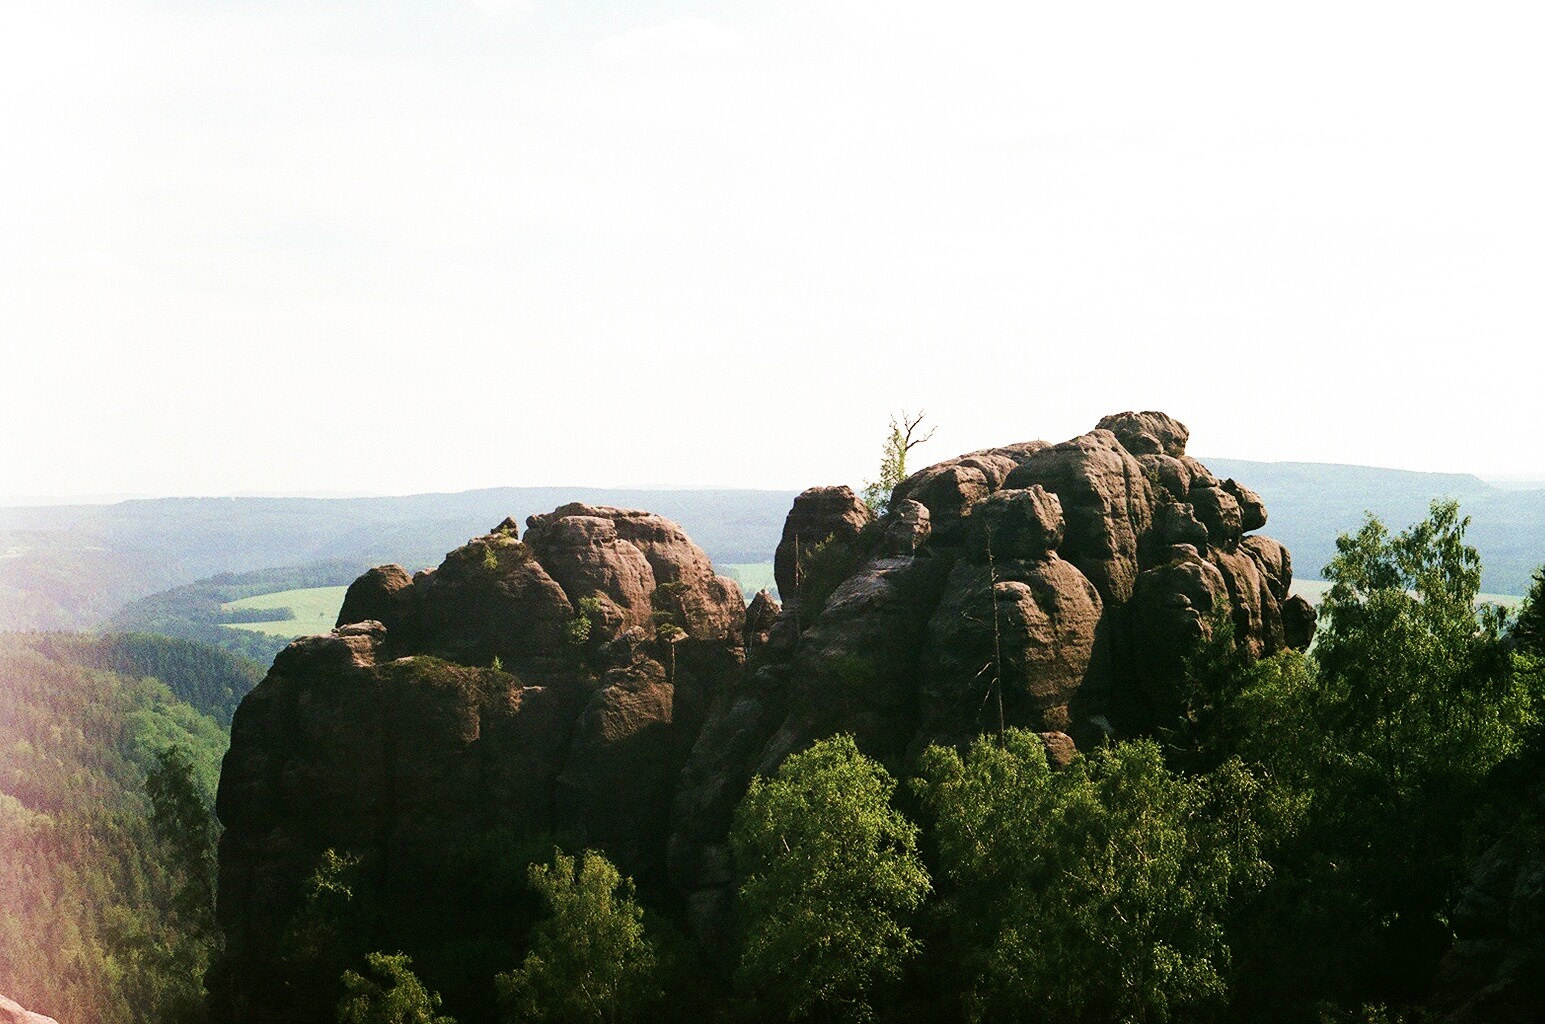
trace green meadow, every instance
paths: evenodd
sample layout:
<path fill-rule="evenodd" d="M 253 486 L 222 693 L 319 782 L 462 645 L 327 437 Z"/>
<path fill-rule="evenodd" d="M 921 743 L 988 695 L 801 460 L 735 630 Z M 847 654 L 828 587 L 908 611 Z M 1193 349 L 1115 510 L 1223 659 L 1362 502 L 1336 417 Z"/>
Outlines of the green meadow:
<path fill-rule="evenodd" d="M 345 585 L 296 589 L 258 595 L 223 604 L 222 611 L 273 610 L 276 614 L 273 620 L 257 622 L 237 622 L 223 623 L 227 628 L 244 630 L 282 637 L 302 636 L 328 632 L 333 626 L 347 590 Z M 293 613 L 293 618 L 280 618 L 286 609 Z"/>
<path fill-rule="evenodd" d="M 761 562 L 757 563 L 730 563 L 717 565 L 716 570 L 719 574 L 735 580 L 748 600 L 760 590 L 766 589 L 776 594 L 777 590 L 774 574 L 774 566 L 772 562 Z"/>

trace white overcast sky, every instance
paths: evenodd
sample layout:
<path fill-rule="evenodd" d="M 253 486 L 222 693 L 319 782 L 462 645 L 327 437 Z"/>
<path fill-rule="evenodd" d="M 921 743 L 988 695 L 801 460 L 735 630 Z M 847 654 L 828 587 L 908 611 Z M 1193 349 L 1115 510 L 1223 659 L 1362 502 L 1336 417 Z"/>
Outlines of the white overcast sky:
<path fill-rule="evenodd" d="M 1188 423 L 1203 455 L 1545 475 L 1541 395 L 1545 380 L 1545 16 L 1534 3 L 1195 3 L 611 0 L 2 0 L 0 33 L 0 495 L 400 492 L 538 483 L 783 486 L 859 481 L 874 468 L 889 412 L 925 407 L 940 431 L 921 456 L 1083 431 L 1110 410 L 1162 408 Z"/>

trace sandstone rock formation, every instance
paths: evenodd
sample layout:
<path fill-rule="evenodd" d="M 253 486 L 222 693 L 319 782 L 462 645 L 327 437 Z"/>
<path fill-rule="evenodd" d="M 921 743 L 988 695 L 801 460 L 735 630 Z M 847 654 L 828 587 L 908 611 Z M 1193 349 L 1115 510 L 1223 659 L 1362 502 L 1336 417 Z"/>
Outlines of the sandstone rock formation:
<path fill-rule="evenodd" d="M 715 576 L 707 557 L 671 522 L 647 513 L 572 504 L 530 519 L 523 541 L 510 521 L 448 555 L 438 569 L 410 576 L 395 565 L 371 570 L 351 585 L 334 632 L 293 642 L 237 711 L 216 808 L 226 829 L 221 842 L 219 915 L 234 972 L 216 1001 L 232 1019 L 308 1019 L 306 1009 L 268 1003 L 283 931 L 298 906 L 303 883 L 329 847 L 359 857 L 378 897 L 410 915 L 416 906 L 458 912 L 477 905 L 478 893 L 456 878 L 484 848 L 539 839 L 601 848 L 644 884 L 661 876 L 675 782 L 710 701 L 740 669 L 745 603 L 734 582 Z"/>
<path fill-rule="evenodd" d="M 930 743 L 959 743 L 1001 726 L 1027 727 L 1042 734 L 1052 760 L 1064 764 L 1075 746 L 1149 730 L 1179 712 L 1186 659 L 1224 613 L 1230 616 L 1238 645 L 1254 657 L 1310 642 L 1314 610 L 1289 594 L 1292 561 L 1281 544 L 1250 532 L 1264 526 L 1267 512 L 1258 495 L 1233 480 L 1219 479 L 1185 452 L 1188 430 L 1165 413 L 1125 413 L 1105 417 L 1093 431 L 1057 445 L 1036 441 L 971 453 L 922 469 L 895 486 L 887 516 L 876 522 L 847 488 L 814 488 L 796 498 L 778 553 L 779 588 L 787 603 L 769 627 L 765 605 L 756 615 L 768 641 L 752 650 L 745 674 L 717 698 L 678 785 L 669 866 L 699 932 L 712 933 L 727 923 L 731 876 L 724 840 L 735 806 L 753 774 L 771 772 L 786 755 L 836 731 L 851 732 L 864 749 L 900 772 Z"/>
<path fill-rule="evenodd" d="M 54 1018 L 26 1010 L 18 1004 L 4 995 L 0 995 L 0 1024 L 59 1024 Z"/>
<path fill-rule="evenodd" d="M 1064 443 L 1029 442 L 976 452 L 927 467 L 899 483 L 879 520 L 848 487 L 813 487 L 794 500 L 774 561 L 781 603 L 763 591 L 749 605 L 672 522 L 648 513 L 574 504 L 529 519 L 524 537 L 511 520 L 447 555 L 440 568 L 411 575 L 394 565 L 371 570 L 350 587 L 334 633 L 292 643 L 237 712 L 217 803 L 222 822 L 220 915 L 234 971 L 223 1002 L 230 1020 L 305 1020 L 305 1012 L 263 1002 L 285 925 L 297 908 L 301 884 L 328 847 L 358 855 L 375 891 L 430 916 L 453 910 L 468 933 L 501 927 L 502 908 L 474 887 L 478 851 L 557 841 L 602 848 L 647 891 L 669 898 L 701 937 L 724 933 L 734 878 L 726 834 L 750 779 L 823 736 L 852 732 L 862 748 L 902 773 L 929 743 L 964 743 L 983 731 L 1024 726 L 1041 734 L 1052 762 L 1065 765 L 1078 747 L 1148 730 L 1177 713 L 1186 657 L 1227 613 L 1239 645 L 1254 657 L 1310 642 L 1314 610 L 1288 594 L 1292 562 L 1283 546 L 1253 532 L 1267 520 L 1260 498 L 1186 455 L 1187 428 L 1162 413 L 1123 413 Z"/>
<path fill-rule="evenodd" d="M 1537 827 L 1520 827 L 1493 845 L 1477 862 L 1468 881 L 1451 914 L 1457 940 L 1441 962 L 1432 1005 L 1449 1024 L 1539 1024 L 1545 1020 L 1545 833 Z"/>

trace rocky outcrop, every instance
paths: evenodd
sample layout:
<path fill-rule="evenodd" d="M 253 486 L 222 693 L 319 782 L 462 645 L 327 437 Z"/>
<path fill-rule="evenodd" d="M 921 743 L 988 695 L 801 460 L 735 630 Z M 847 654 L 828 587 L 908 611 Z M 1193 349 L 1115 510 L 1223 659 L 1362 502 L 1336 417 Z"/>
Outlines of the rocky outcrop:
<path fill-rule="evenodd" d="M 775 578 L 781 599 L 786 604 L 796 604 L 813 557 L 851 549 L 861 530 L 873 520 L 872 513 L 848 486 L 810 488 L 796 498 L 787 519 L 774 559 Z"/>
<path fill-rule="evenodd" d="M 1440 965 L 1432 1004 L 1447 1024 L 1540 1024 L 1545 1021 L 1545 835 L 1537 825 L 1519 829 L 1496 843 L 1480 857 L 1450 916 L 1457 938 Z"/>
<path fill-rule="evenodd" d="M 447 555 L 440 568 L 410 577 L 395 565 L 371 570 L 350 587 L 333 633 L 292 642 L 236 713 L 216 806 L 222 823 L 219 914 L 232 968 L 216 980 L 215 1003 L 230 1020 L 310 1020 L 316 1009 L 285 1004 L 278 974 L 283 933 L 298 907 L 303 883 L 328 848 L 358 857 L 373 898 L 403 918 L 475 919 L 484 901 L 478 872 L 507 858 L 511 843 L 600 847 L 643 884 L 662 884 L 675 783 L 710 702 L 740 673 L 746 605 L 735 583 L 715 576 L 707 558 L 674 523 L 647 513 L 570 504 L 529 520 L 524 540 L 510 521 Z"/>
<path fill-rule="evenodd" d="M 845 488 L 812 488 L 797 499 L 779 549 L 779 585 L 788 603 L 769 627 L 765 605 L 757 617 L 769 640 L 751 657 L 746 675 L 716 700 L 678 786 L 669 865 L 702 933 L 723 929 L 730 877 L 724 840 L 734 808 L 753 774 L 771 772 L 787 754 L 838 730 L 853 733 L 863 748 L 902 773 L 929 743 L 959 743 L 999 727 L 1025 727 L 1042 734 L 1053 762 L 1065 763 L 1077 745 L 1149 730 L 1179 711 L 1187 658 L 1227 613 L 1240 649 L 1255 657 L 1310 643 L 1314 610 L 1289 594 L 1292 561 L 1280 543 L 1252 533 L 1267 521 L 1260 497 L 1233 480 L 1221 480 L 1185 452 L 1186 426 L 1160 412 L 1106 416 L 1093 431 L 1061 443 L 1029 442 L 971 453 L 920 470 L 895 486 L 886 516 L 871 524 L 857 498 Z M 812 537 L 826 542 L 819 552 L 805 543 Z"/>
<path fill-rule="evenodd" d="M 1093 582 L 1104 600 L 1119 604 L 1130 599 L 1139 569 L 1138 540 L 1151 532 L 1155 493 L 1142 465 L 1106 430 L 1100 429 L 1034 453 L 1006 477 L 1004 487 L 1023 488 L 1038 485 L 1059 497 L 1066 525 L 1060 553 Z"/>
<path fill-rule="evenodd" d="M 18 1004 L 4 995 L 0 995 L 0 1024 L 59 1024 L 54 1018 L 26 1010 Z"/>
<path fill-rule="evenodd" d="M 1160 412 L 1107 416 L 1094 431 L 1055 445 L 1037 441 L 973 452 L 923 469 L 897 484 L 880 519 L 847 487 L 813 487 L 794 500 L 774 561 L 782 605 L 764 590 L 749 605 L 673 522 L 645 512 L 572 504 L 529 519 L 524 533 L 509 519 L 413 577 L 394 565 L 371 570 L 350 587 L 333 633 L 292 643 L 238 711 L 218 797 L 222 822 L 220 915 L 232 968 L 221 1005 L 230 1020 L 309 1020 L 306 1009 L 276 1004 L 279 941 L 307 876 L 328 847 L 358 855 L 372 891 L 416 921 L 453 920 L 474 939 L 510 930 L 486 895 L 486 864 L 532 845 L 599 846 L 656 898 L 666 893 L 701 938 L 728 942 L 734 874 L 726 835 L 749 781 L 816 740 L 842 731 L 901 774 L 930 743 L 963 744 L 981 732 L 1019 726 L 1040 734 L 1052 764 L 1065 765 L 1081 746 L 1152 729 L 1179 710 L 1187 656 L 1224 621 L 1250 657 L 1310 643 L 1314 610 L 1290 593 L 1292 562 L 1283 546 L 1254 532 L 1267 520 L 1259 496 L 1186 456 L 1187 428 Z"/>

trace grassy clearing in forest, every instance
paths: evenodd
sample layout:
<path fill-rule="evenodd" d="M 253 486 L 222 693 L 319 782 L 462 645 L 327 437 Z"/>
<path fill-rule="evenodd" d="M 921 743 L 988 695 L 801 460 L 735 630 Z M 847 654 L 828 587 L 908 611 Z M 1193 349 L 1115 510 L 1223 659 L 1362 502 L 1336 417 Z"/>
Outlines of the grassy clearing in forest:
<path fill-rule="evenodd" d="M 776 595 L 777 589 L 774 574 L 774 566 L 772 562 L 736 563 L 719 564 L 714 568 L 717 573 L 735 580 L 748 600 L 761 589 L 767 589 Z"/>
<path fill-rule="evenodd" d="M 222 605 L 222 610 L 271 609 L 280 614 L 282 609 L 290 609 L 295 617 L 262 622 L 222 623 L 228 628 L 258 632 L 273 636 L 292 637 L 328 632 L 333 626 L 347 590 L 346 586 L 333 586 L 289 590 L 253 596 Z"/>

